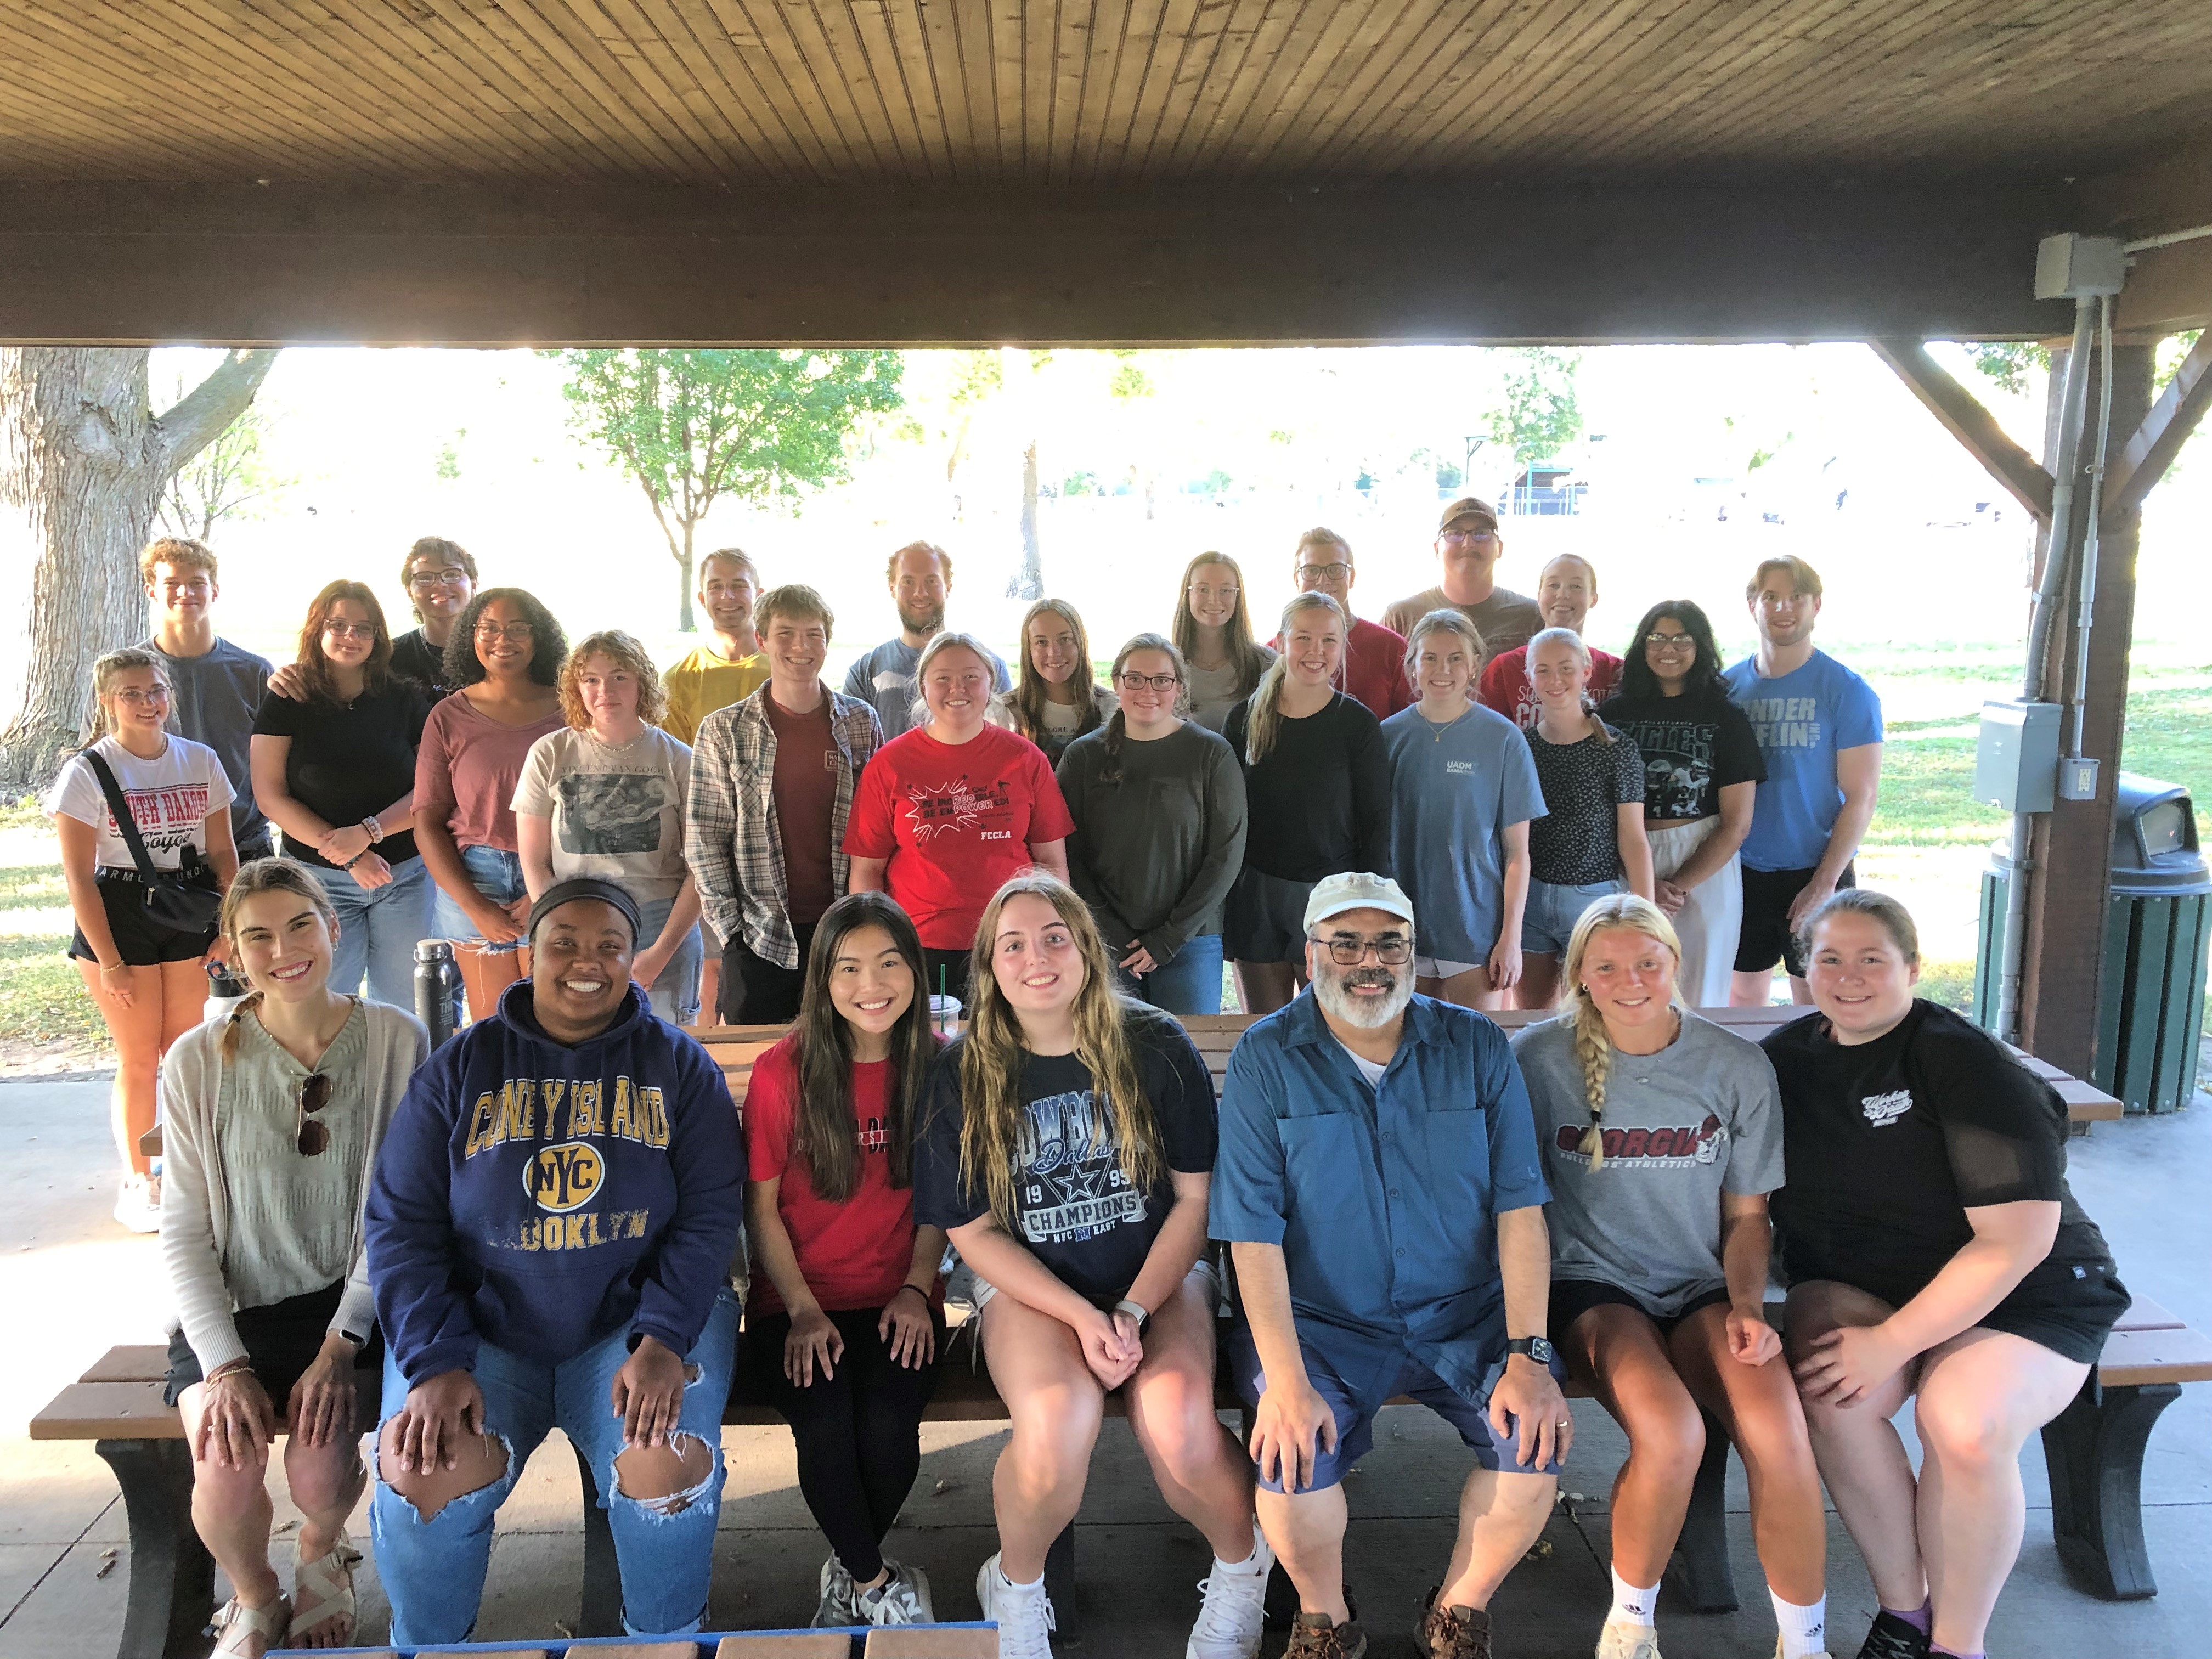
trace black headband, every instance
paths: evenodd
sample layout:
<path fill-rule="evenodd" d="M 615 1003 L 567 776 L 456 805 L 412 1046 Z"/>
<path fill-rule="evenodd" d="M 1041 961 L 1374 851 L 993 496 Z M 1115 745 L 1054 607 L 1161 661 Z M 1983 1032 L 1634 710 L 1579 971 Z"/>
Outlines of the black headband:
<path fill-rule="evenodd" d="M 532 940 L 541 923 L 562 904 L 580 900 L 599 900 L 613 907 L 623 915 L 629 926 L 633 946 L 636 944 L 641 927 L 641 914 L 635 901 L 618 884 L 597 878 L 580 877 L 560 881 L 550 888 L 532 905 L 527 925 L 527 937 Z"/>

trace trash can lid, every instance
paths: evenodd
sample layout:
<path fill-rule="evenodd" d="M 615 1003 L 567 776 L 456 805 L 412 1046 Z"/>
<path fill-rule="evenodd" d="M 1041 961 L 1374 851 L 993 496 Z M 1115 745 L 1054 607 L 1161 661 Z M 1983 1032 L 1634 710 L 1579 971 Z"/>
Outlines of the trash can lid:
<path fill-rule="evenodd" d="M 2184 787 L 2123 772 L 2116 777 L 2114 820 L 2112 848 L 2112 891 L 2118 896 L 2177 896 L 2212 891 L 2212 876 L 2200 851 L 2191 798 Z"/>

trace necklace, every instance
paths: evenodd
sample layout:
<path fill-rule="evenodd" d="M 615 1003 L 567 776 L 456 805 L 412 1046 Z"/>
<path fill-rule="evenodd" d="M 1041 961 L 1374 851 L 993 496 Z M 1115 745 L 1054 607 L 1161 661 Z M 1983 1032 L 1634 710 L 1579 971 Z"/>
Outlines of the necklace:
<path fill-rule="evenodd" d="M 1441 725 L 1429 719 L 1425 714 L 1420 716 L 1431 731 L 1433 742 L 1440 744 L 1443 736 L 1467 718 L 1474 705 L 1470 704 L 1468 708 Z"/>

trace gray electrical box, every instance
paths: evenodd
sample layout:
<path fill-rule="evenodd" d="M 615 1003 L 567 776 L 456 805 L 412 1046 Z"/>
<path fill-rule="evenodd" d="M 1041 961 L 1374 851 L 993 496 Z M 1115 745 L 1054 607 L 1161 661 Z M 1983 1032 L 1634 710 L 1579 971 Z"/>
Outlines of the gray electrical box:
<path fill-rule="evenodd" d="M 2014 813 L 2039 813 L 2052 811 L 2057 795 L 2061 711 L 2057 703 L 2008 700 L 1985 702 L 1980 725 L 1973 794 L 1976 800 Z"/>
<path fill-rule="evenodd" d="M 2038 299 L 2078 299 L 2087 296 L 2118 295 L 2124 284 L 2127 260 L 2123 244 L 2118 238 L 2093 237 L 2071 233 L 2046 236 L 2039 245 L 2033 292 Z"/>

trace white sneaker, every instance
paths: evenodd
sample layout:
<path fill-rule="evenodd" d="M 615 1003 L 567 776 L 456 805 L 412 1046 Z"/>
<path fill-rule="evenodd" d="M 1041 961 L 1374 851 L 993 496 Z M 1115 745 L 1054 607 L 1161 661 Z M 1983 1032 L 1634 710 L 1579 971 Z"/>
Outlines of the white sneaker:
<path fill-rule="evenodd" d="M 1000 1571 L 1000 1554 L 995 1553 L 978 1570 L 976 1592 L 983 1619 L 998 1624 L 1000 1659 L 1052 1659 L 1050 1633 L 1055 1626 L 1054 1609 L 1042 1583 L 1028 1588 L 1014 1586 Z"/>
<path fill-rule="evenodd" d="M 1595 1651 L 1595 1659 L 1662 1659 L 1655 1627 L 1608 1620 L 1603 1627 Z"/>
<path fill-rule="evenodd" d="M 854 1581 L 834 1553 L 823 1563 L 819 1574 L 820 1597 L 811 1628 L 848 1628 L 866 1623 L 857 1607 L 858 1594 Z"/>
<path fill-rule="evenodd" d="M 925 1624 L 935 1622 L 928 1577 L 921 1569 L 884 1558 L 884 1565 L 890 1576 L 875 1589 L 857 1591 L 855 1600 L 859 1623 L 878 1626 Z"/>
<path fill-rule="evenodd" d="M 1186 1647 L 1186 1659 L 1255 1659 L 1263 1628 L 1266 1589 L 1276 1558 L 1255 1522 L 1252 1555 L 1243 1563 L 1232 1566 L 1218 1563 L 1208 1577 L 1198 1583 L 1205 1598 Z"/>
<path fill-rule="evenodd" d="M 141 1176 L 134 1172 L 125 1176 L 120 1188 L 113 1212 L 115 1219 L 128 1231 L 141 1234 L 158 1233 L 161 1224 L 161 1196 L 160 1176 Z"/>

